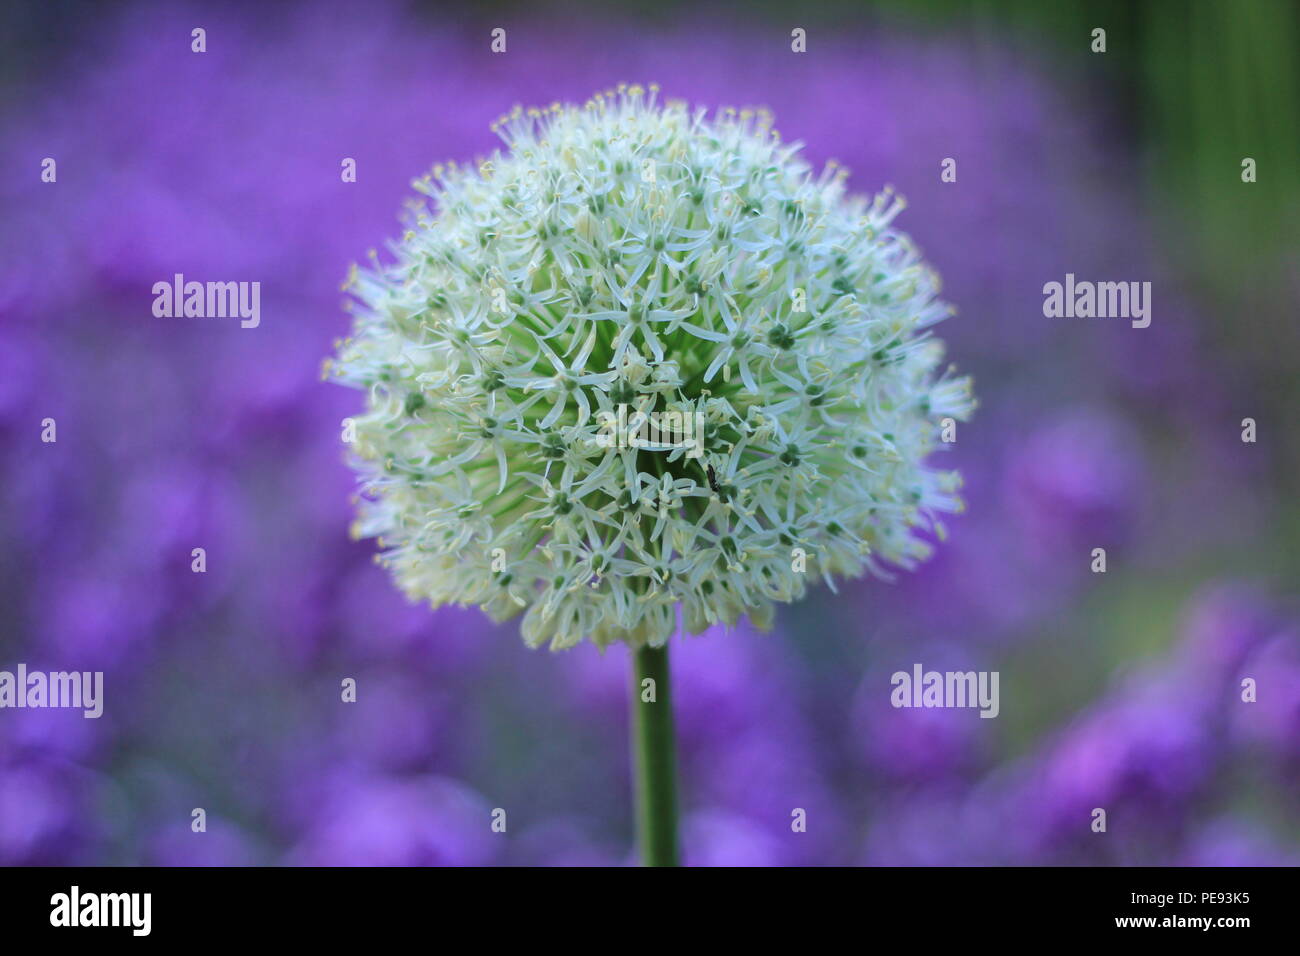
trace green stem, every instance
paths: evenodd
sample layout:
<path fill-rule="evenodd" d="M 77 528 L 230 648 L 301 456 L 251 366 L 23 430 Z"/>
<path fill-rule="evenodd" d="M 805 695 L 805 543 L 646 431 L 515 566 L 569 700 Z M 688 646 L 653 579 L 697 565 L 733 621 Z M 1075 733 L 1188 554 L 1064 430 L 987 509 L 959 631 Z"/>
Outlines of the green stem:
<path fill-rule="evenodd" d="M 648 866 L 679 866 L 677 827 L 676 759 L 667 646 L 656 648 L 642 646 L 633 652 L 633 680 L 631 704 L 631 721 L 638 841 L 642 864 Z"/>

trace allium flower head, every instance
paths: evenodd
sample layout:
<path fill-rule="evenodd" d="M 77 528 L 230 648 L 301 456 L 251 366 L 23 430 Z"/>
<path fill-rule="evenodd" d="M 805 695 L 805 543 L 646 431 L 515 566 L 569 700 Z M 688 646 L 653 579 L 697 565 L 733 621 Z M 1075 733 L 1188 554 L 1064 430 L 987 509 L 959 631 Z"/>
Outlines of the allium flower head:
<path fill-rule="evenodd" d="M 892 222 L 903 202 L 887 191 L 869 202 L 845 195 L 843 170 L 814 173 L 760 111 L 725 111 L 713 117 L 634 86 L 596 96 L 584 106 L 515 111 L 496 125 L 508 148 L 475 167 L 440 166 L 414 185 L 422 193 L 392 262 L 354 272 L 349 283 L 360 303 L 354 336 L 342 345 L 332 375 L 368 395 L 351 450 L 364 487 L 358 534 L 380 537 L 381 559 L 413 598 L 480 605 L 498 620 L 526 610 L 521 632 L 528 644 L 662 644 L 681 623 L 692 633 L 745 616 L 768 625 L 776 602 L 801 598 L 808 579 L 910 566 L 929 550 L 917 531 L 941 532 L 936 513 L 959 510 L 958 475 L 925 466 L 945 419 L 963 420 L 972 406 L 969 381 L 941 374 L 942 346 L 927 330 L 951 311 L 937 297 L 938 279 Z"/>

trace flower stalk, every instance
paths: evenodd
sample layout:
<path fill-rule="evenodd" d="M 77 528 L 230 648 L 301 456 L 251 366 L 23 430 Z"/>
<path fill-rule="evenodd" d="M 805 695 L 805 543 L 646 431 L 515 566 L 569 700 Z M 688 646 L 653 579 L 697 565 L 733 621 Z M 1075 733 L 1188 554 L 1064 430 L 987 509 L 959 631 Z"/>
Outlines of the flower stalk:
<path fill-rule="evenodd" d="M 643 645 L 633 651 L 631 711 L 631 726 L 637 835 L 641 863 L 646 866 L 678 866 L 679 860 L 675 741 L 667 646 L 657 647 Z"/>

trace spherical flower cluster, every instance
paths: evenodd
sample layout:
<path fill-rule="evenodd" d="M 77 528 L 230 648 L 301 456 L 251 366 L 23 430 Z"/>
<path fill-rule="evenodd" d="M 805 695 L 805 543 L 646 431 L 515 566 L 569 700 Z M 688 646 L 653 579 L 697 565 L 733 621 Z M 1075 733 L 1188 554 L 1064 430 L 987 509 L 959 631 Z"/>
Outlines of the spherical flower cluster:
<path fill-rule="evenodd" d="M 596 96 L 585 105 L 512 112 L 496 126 L 509 148 L 474 168 L 441 165 L 415 184 L 422 194 L 392 263 L 354 271 L 347 284 L 359 302 L 355 330 L 328 373 L 368 395 L 350 450 L 363 484 L 358 534 L 380 537 L 381 560 L 414 599 L 481 605 L 497 620 L 526 610 L 522 631 L 527 644 L 565 648 L 582 641 L 662 644 L 679 625 L 693 633 L 746 616 L 762 627 L 770 622 L 775 602 L 801 598 L 809 576 L 857 575 L 911 566 L 929 550 L 919 531 L 943 532 L 936 515 L 960 509 L 958 476 L 924 464 L 946 427 L 972 410 L 969 381 L 941 371 L 943 346 L 928 330 L 951 312 L 937 297 L 938 279 L 891 223 L 904 204 L 887 190 L 870 202 L 846 196 L 842 169 L 816 173 L 774 131 L 765 112 L 727 110 L 713 117 L 634 86 Z"/>

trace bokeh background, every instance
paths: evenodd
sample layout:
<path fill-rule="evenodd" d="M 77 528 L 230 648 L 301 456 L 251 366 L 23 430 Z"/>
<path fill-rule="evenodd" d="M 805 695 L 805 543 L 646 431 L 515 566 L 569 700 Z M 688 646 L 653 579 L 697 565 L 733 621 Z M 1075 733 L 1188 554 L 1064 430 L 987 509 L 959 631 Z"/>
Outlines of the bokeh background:
<path fill-rule="evenodd" d="M 437 161 L 491 152 L 490 121 L 513 105 L 579 99 L 621 81 L 653 82 L 700 105 L 766 105 L 815 162 L 842 160 L 857 192 L 894 184 L 910 201 L 900 221 L 939 270 L 959 314 L 940 331 L 983 404 L 949 455 L 965 473 L 968 508 L 931 564 L 893 583 L 863 580 L 781 611 L 775 633 L 715 633 L 674 643 L 687 861 L 694 864 L 1293 864 L 1300 859 L 1300 539 L 1298 409 L 1300 17 L 1286 2 L 936 2 L 702 8 L 695 4 L 478 4 L 469 12 L 424 4 L 6 4 L 0 26 L 0 666 L 106 671 L 106 713 L 0 710 L 0 864 L 626 864 L 632 860 L 624 650 L 535 653 L 474 610 L 409 607 L 372 561 L 373 543 L 349 540 L 353 478 L 343 462 L 339 427 L 361 396 L 319 381 L 320 362 L 348 327 L 339 286 L 350 264 L 395 235 L 410 180 Z M 1000 671 L 1002 714 L 891 709 L 889 674 L 913 667 Z M 151 286 L 174 275 L 262 282 L 262 324 L 153 317 Z M 1043 318 L 1041 287 L 1064 277 L 1153 282 L 1153 324 Z M 1107 833 L 1090 832 L 1092 807 L 1108 809 Z M 507 29 L 507 53 L 488 51 L 492 28 Z M 358 182 L 340 182 L 341 158 L 357 159 Z M 42 158 L 57 159 L 58 183 L 40 182 Z M 190 572 L 191 548 L 207 549 L 207 573 Z M 794 26 L 808 30 L 808 53 L 790 51 Z M 489 832 L 492 808 L 507 810 L 507 833 Z M 1090 52 L 1092 28 L 1107 29 L 1107 53 Z M 41 443 L 41 419 L 56 419 L 58 443 Z M 189 51 L 193 27 L 207 30 L 207 53 Z M 939 182 L 945 157 L 958 160 L 958 182 Z M 340 702 L 344 677 L 358 680 L 358 702 Z M 1094 547 L 1107 549 L 1107 573 L 1089 571 Z M 1243 677 L 1258 682 L 1258 702 L 1239 700 Z M 1258 182 L 1241 182 L 1242 158 L 1257 160 Z M 807 833 L 791 832 L 791 809 L 807 810 Z M 1245 417 L 1257 421 L 1257 442 L 1241 441 Z"/>

